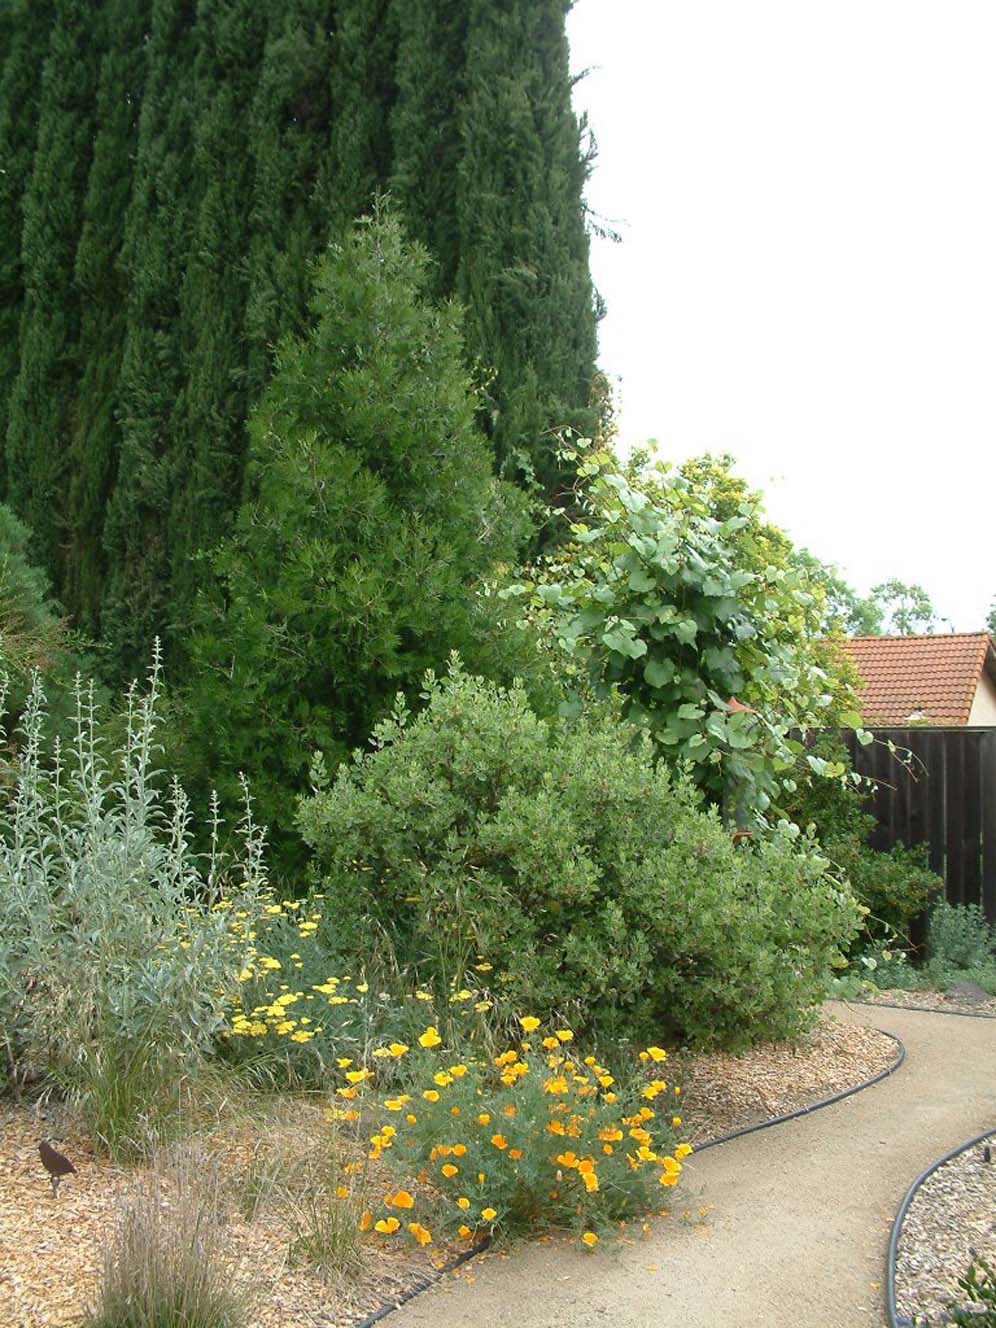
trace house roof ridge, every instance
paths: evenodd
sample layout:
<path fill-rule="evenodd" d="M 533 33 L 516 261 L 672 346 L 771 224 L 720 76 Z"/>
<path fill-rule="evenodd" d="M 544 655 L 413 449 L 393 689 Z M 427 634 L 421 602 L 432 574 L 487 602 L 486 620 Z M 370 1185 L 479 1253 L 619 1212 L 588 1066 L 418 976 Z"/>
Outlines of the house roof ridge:
<path fill-rule="evenodd" d="M 980 629 L 976 632 L 896 634 L 885 634 L 877 633 L 854 635 L 847 635 L 842 638 L 843 642 L 858 641 L 896 641 L 929 640 L 939 641 L 944 640 L 986 637 L 992 639 L 992 634 L 985 629 Z"/>

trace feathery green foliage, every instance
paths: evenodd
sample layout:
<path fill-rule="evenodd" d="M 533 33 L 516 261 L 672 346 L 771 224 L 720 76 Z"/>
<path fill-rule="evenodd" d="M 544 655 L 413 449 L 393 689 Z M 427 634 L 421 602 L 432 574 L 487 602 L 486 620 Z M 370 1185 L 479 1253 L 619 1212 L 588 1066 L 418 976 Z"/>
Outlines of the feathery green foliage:
<path fill-rule="evenodd" d="M 404 242 L 398 221 L 380 209 L 329 251 L 316 270 L 313 333 L 283 344 L 275 375 L 251 420 L 248 488 L 233 534 L 213 560 L 218 592 L 205 598 L 192 651 L 195 673 L 187 705 L 189 748 L 226 790 L 238 769 L 247 772 L 270 827 L 290 827 L 293 794 L 304 791 L 310 755 L 319 748 L 337 760 L 362 743 L 399 688 L 409 688 L 454 646 L 500 669 L 494 655 L 504 645 L 474 594 L 475 581 L 513 552 L 524 521 L 518 491 L 494 480 L 487 444 L 474 425 L 475 400 L 462 364 L 459 313 L 453 305 L 434 307 L 424 299 L 427 255 Z"/>

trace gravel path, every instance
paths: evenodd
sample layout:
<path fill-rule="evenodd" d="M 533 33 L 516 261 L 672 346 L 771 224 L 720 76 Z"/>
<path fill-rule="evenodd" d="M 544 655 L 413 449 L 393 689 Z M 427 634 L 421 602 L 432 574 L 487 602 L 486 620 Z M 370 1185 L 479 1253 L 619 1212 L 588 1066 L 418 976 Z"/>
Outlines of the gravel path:
<path fill-rule="evenodd" d="M 884 1029 L 900 1037 L 908 1049 L 905 1067 L 874 1087 L 806 1117 L 733 1141 L 689 1159 L 676 1201 L 686 1206 L 654 1224 L 648 1238 L 586 1252 L 572 1245 L 536 1244 L 504 1258 L 486 1255 L 470 1264 L 466 1272 L 423 1294 L 392 1316 L 391 1328 L 472 1328 L 514 1320 L 517 1328 L 584 1328 L 604 1322 L 619 1328 L 794 1328 L 806 1323 L 825 1328 L 879 1328 L 884 1322 L 884 1260 L 889 1231 L 899 1203 L 914 1176 L 956 1143 L 996 1124 L 993 1084 L 996 1061 L 996 1022 L 912 1011 L 834 1007 L 841 1021 Z"/>

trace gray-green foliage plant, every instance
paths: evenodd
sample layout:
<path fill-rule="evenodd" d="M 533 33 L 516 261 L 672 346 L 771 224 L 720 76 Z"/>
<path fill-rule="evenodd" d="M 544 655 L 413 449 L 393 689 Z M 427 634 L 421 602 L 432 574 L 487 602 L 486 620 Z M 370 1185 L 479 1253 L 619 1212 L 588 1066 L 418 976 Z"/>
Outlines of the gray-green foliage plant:
<path fill-rule="evenodd" d="M 241 828 L 244 853 L 232 870 L 231 892 L 221 897 L 226 865 L 218 848 L 220 825 L 215 815 L 210 836 L 212 850 L 204 861 L 191 849 L 191 811 L 178 782 L 168 783 L 157 767 L 157 711 L 162 679 L 157 656 L 145 692 L 133 687 L 128 693 L 123 734 L 117 750 L 106 750 L 91 689 L 77 684 L 74 732 L 66 744 L 56 739 L 50 753 L 44 749 L 45 695 L 36 678 L 17 729 L 9 736 L 0 822 L 0 1037 L 7 1073 L 19 1080 L 45 1079 L 83 1098 L 98 1133 L 113 1150 L 124 1141 L 138 1114 L 154 1107 L 149 1098 L 205 1057 L 225 1020 L 227 1003 L 237 990 L 243 956 L 228 930 L 230 908 L 250 908 L 265 883 L 262 839 L 248 804 Z"/>
<path fill-rule="evenodd" d="M 948 986 L 960 976 L 969 976 L 996 991 L 996 929 L 989 925 L 980 906 L 974 903 L 956 904 L 941 901 L 932 909 L 928 919 L 927 938 L 928 961 L 926 968 L 927 975 L 939 986 Z"/>
<path fill-rule="evenodd" d="M 609 711 L 556 722 L 539 719 L 519 686 L 505 689 L 466 674 L 455 660 L 444 678 L 426 675 L 424 709 L 414 718 L 400 697 L 393 715 L 375 729 L 374 750 L 357 756 L 329 783 L 318 760 L 315 793 L 300 804 L 299 827 L 314 853 L 328 908 L 352 928 L 352 941 L 361 951 L 380 944 L 420 978 L 444 990 L 482 958 L 508 973 L 501 988 L 520 1011 L 557 1013 L 580 1030 L 598 1035 L 670 1037 L 730 1046 L 799 1033 L 822 994 L 829 971 L 858 927 L 858 907 L 826 872 L 826 863 L 802 840 L 780 832 L 756 847 L 736 848 L 715 811 L 706 811 L 690 782 L 656 762 L 653 744 Z"/>

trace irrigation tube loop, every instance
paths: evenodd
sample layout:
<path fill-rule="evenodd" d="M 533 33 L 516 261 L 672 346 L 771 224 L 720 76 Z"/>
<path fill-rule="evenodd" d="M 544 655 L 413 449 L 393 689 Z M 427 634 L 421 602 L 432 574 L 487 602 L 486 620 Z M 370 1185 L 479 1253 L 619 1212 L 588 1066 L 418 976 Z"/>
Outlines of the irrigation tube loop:
<path fill-rule="evenodd" d="M 905 1060 L 905 1048 L 899 1038 L 882 1030 L 876 1030 L 895 1043 L 898 1050 L 895 1058 L 887 1067 L 861 1083 L 828 1096 L 804 1107 L 708 1140 L 693 1147 L 695 1154 L 733 1140 L 804 1116 L 842 1100 L 878 1083 L 898 1070 Z M 396 1309 L 441 1280 L 445 1275 L 486 1250 L 492 1243 L 492 1238 L 488 1237 L 456 1257 L 433 1274 L 410 1287 L 400 1296 L 352 1325 L 352 1328 L 370 1328 Z"/>
<path fill-rule="evenodd" d="M 899 1010 L 909 1013 L 927 1013 L 979 1019 L 996 1020 L 996 1014 L 929 1006 L 906 1005 L 895 1002 L 867 1001 L 856 998 L 842 1002 L 848 1006 L 859 1005 L 868 1008 L 882 1008 Z"/>
<path fill-rule="evenodd" d="M 910 1328 L 911 1321 L 904 1318 L 901 1322 L 897 1315 L 895 1278 L 898 1247 L 906 1214 L 919 1189 L 928 1178 L 948 1162 L 973 1147 L 996 1135 L 995 1126 L 952 1149 L 927 1167 L 912 1183 L 903 1198 L 893 1224 L 888 1247 L 886 1266 L 886 1297 L 889 1328 Z"/>

